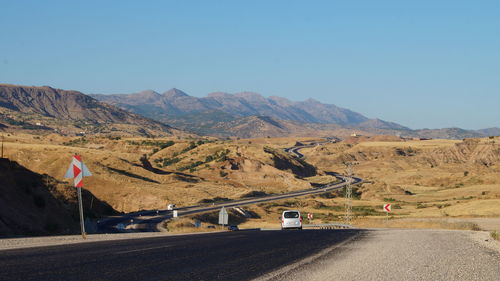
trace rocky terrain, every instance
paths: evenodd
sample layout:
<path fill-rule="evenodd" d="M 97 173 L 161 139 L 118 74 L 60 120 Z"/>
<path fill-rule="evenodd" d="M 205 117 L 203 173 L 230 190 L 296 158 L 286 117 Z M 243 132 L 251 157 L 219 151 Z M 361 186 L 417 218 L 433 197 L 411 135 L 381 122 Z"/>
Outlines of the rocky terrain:
<path fill-rule="evenodd" d="M 79 92 L 56 89 L 47 86 L 41 87 L 35 87 L 0 84 L 0 122 L 4 128 L 46 131 L 57 131 L 64 134 L 79 133 L 125 133 L 131 135 L 169 135 L 180 133 L 180 131 L 162 123 L 137 115 L 108 104 L 100 102 Z"/>
<path fill-rule="evenodd" d="M 255 138 L 262 137 L 303 137 L 312 135 L 326 137 L 346 137 L 354 133 L 358 135 L 393 135 L 406 137 L 458 139 L 496 135 L 499 131 L 498 127 L 474 131 L 455 128 L 411 130 L 399 124 L 378 119 L 370 119 L 358 113 L 329 104 L 324 104 L 312 99 L 300 102 L 295 102 L 279 97 L 264 97 L 256 93 L 246 92 L 232 94 L 217 92 L 202 98 L 192 97 L 177 89 L 172 89 L 162 94 L 151 91 L 144 91 L 136 94 L 106 95 L 94 95 L 88 96 L 76 91 L 68 91 L 45 86 L 41 87 L 0 84 L 0 131 L 23 130 L 45 134 L 55 132 L 65 135 L 99 134 L 103 135 L 130 136 L 207 135 L 221 137 Z"/>
<path fill-rule="evenodd" d="M 297 102 L 280 97 L 272 96 L 267 98 L 257 93 L 247 92 L 232 94 L 221 92 L 210 93 L 205 97 L 199 98 L 191 96 L 180 90 L 174 88 L 161 94 L 151 90 L 130 94 L 95 94 L 90 96 L 102 101 L 141 115 L 202 135 L 246 137 L 261 137 L 304 136 L 313 134 L 324 136 L 348 136 L 354 132 L 358 134 L 369 135 L 387 134 L 409 137 L 457 139 L 476 137 L 481 137 L 500 134 L 498 128 L 493 128 L 475 131 L 455 128 L 412 130 L 399 124 L 378 119 L 370 119 L 356 112 L 330 104 L 324 104 L 313 99 Z"/>
<path fill-rule="evenodd" d="M 247 92 L 232 94 L 220 92 L 211 93 L 201 98 L 193 97 L 178 89 L 172 89 L 162 94 L 150 90 L 132 94 L 117 94 L 109 95 L 95 94 L 91 96 L 97 99 L 120 107 L 133 112 L 204 135 L 247 137 L 284 136 L 300 136 L 309 135 L 313 130 L 315 134 L 330 135 L 341 132 L 334 129 L 348 128 L 370 134 L 371 132 L 389 130 L 396 132 L 410 130 L 398 124 L 377 119 L 370 119 L 358 113 L 330 104 L 324 104 L 313 99 L 299 102 L 294 102 L 284 98 L 273 96 L 266 98 L 257 93 Z"/>
<path fill-rule="evenodd" d="M 178 89 L 172 89 L 162 94 L 151 91 L 146 91 L 135 94 L 91 95 L 97 99 L 120 106 L 135 112 L 159 119 L 170 116 L 179 116 L 192 113 L 212 111 L 221 111 L 236 117 L 259 116 L 266 116 L 282 120 L 296 121 L 303 123 L 332 123 L 344 125 L 351 125 L 358 124 L 370 120 L 358 113 L 329 104 L 323 104 L 313 99 L 300 102 L 293 102 L 287 99 L 279 97 L 272 97 L 266 98 L 256 93 L 246 92 L 231 94 L 221 92 L 211 93 L 207 97 L 199 98 L 190 96 Z"/>

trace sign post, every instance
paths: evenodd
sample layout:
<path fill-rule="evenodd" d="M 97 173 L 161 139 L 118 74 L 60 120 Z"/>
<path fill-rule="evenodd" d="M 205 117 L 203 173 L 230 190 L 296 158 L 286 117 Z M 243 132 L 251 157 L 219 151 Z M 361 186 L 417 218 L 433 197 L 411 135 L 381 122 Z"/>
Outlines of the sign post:
<path fill-rule="evenodd" d="M 312 213 L 308 213 L 307 216 L 309 223 L 311 222 L 313 218 L 313 214 Z"/>
<path fill-rule="evenodd" d="M 224 225 L 228 225 L 228 214 L 225 208 L 223 207 L 222 207 L 219 213 L 219 224 L 222 224 L 224 227 Z"/>
<path fill-rule="evenodd" d="M 391 204 L 385 204 L 384 203 L 383 208 L 386 213 L 386 223 L 388 220 L 389 214 L 391 211 Z"/>
<path fill-rule="evenodd" d="M 4 136 L 2 133 L 1 140 L 1 154 L 0 158 L 4 159 L 3 158 L 4 152 Z"/>
<path fill-rule="evenodd" d="M 81 230 L 82 238 L 86 239 L 83 210 L 82 198 L 82 194 L 81 189 L 83 186 L 83 177 L 92 175 L 89 170 L 82 161 L 81 156 L 75 154 L 69 167 L 64 177 L 67 178 L 74 178 L 74 187 L 77 188 L 77 193 L 79 205 L 80 221 Z"/>

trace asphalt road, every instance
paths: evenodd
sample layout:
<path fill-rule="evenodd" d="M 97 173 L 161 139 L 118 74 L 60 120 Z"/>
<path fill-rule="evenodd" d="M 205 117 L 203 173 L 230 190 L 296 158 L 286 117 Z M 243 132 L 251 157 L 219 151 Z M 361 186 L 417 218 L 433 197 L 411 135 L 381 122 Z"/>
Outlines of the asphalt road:
<path fill-rule="evenodd" d="M 237 207 L 249 205 L 302 196 L 323 193 L 343 188 L 347 183 L 348 179 L 343 177 L 342 182 L 329 185 L 319 188 L 315 188 L 293 192 L 267 196 L 263 197 L 240 200 L 229 201 L 212 205 L 194 206 L 185 207 L 181 208 L 177 208 L 179 217 L 182 216 L 211 211 L 218 210 L 223 207 Z M 141 231 L 157 231 L 155 226 L 165 220 L 172 218 L 172 211 L 160 210 L 147 210 L 149 211 L 144 211 L 127 214 L 119 217 L 112 217 L 101 220 L 98 224 L 98 230 L 102 233 L 107 233 L 118 232 L 116 225 L 121 224 L 128 224 L 132 219 L 134 224 L 144 226 L 136 230 Z M 354 184 L 358 184 L 362 182 L 362 179 L 353 177 L 351 183 Z"/>
<path fill-rule="evenodd" d="M 359 236 L 364 231 L 351 229 L 347 230 L 260 231 L 245 231 L 216 233 L 113 241 L 0 251 L 0 280 L 247 280 L 252 279 L 317 253 L 326 248 L 344 243 Z"/>
<path fill-rule="evenodd" d="M 343 188 L 348 183 L 349 179 L 333 172 L 329 172 L 329 174 L 338 178 L 342 182 L 326 185 L 319 188 L 315 188 L 304 190 L 256 198 L 252 198 L 240 200 L 229 201 L 212 205 L 186 206 L 188 207 L 177 208 L 179 217 L 182 216 L 211 211 L 218 210 L 223 207 L 238 207 L 283 199 L 315 194 L 319 194 Z M 130 230 L 125 231 L 117 229 L 118 224 L 127 225 L 132 224 L 136 227 L 134 231 L 158 231 L 156 226 L 163 221 L 172 218 L 172 211 L 162 210 L 147 210 L 138 212 L 126 214 L 118 217 L 112 217 L 100 220 L 97 226 L 98 232 L 102 233 L 125 232 Z M 299 152 L 300 149 L 323 144 L 328 142 L 320 142 L 302 146 L 287 148 L 286 152 L 295 154 L 296 157 L 301 158 L 304 156 Z M 353 177 L 350 184 L 358 184 L 364 181 L 360 178 Z"/>
<path fill-rule="evenodd" d="M 461 280 L 500 280 L 500 251 L 484 247 L 479 241 L 474 240 L 470 237 L 477 234 L 465 231 L 429 230 L 396 230 L 369 230 L 362 233 L 357 239 L 338 247 L 312 262 L 306 263 L 298 267 L 288 266 L 268 274 L 259 278 L 259 280 L 313 281 L 320 280 L 341 280 L 345 281 L 364 280 L 406 280 L 410 281 L 433 280 L 448 280 L 452 281 Z M 488 239 L 488 234 L 480 240 Z"/>

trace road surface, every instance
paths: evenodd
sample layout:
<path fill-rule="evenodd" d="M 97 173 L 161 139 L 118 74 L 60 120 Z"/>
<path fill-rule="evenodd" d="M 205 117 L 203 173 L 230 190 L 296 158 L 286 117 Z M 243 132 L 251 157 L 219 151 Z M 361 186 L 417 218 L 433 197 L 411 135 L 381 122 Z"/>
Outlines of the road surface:
<path fill-rule="evenodd" d="M 246 231 L 217 233 L 111 241 L 0 251 L 0 280 L 202 280 L 248 280 L 307 257 L 327 248 L 357 237 L 363 231 L 359 230 L 304 230 L 302 231 Z"/>
<path fill-rule="evenodd" d="M 424 230 L 371 230 L 348 229 L 344 230 L 264 231 L 243 231 L 109 241 L 0 251 L 0 280 L 253 280 L 343 280 L 500 280 L 500 251 L 484 247 L 480 240 L 472 240 L 470 231 Z"/>

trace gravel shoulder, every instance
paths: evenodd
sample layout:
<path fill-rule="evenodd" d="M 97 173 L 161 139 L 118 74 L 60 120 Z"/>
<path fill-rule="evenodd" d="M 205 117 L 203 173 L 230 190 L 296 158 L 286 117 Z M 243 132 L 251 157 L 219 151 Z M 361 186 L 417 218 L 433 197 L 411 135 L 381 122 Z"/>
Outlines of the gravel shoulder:
<path fill-rule="evenodd" d="M 263 276 L 257 280 L 500 280 L 500 243 L 492 240 L 487 232 L 434 230 L 373 229 L 365 232 L 358 237 L 346 243 L 324 250 L 324 254 L 298 266 L 290 265 Z"/>
<path fill-rule="evenodd" d="M 0 239 L 0 250 L 16 249 L 38 247 L 50 246 L 65 245 L 81 243 L 89 243 L 103 241 L 135 239 L 157 237 L 197 234 L 204 234 L 203 232 L 189 233 L 178 233 L 156 232 L 144 232 L 142 233 L 127 233 L 105 234 L 95 234 L 87 235 L 87 239 L 83 239 L 81 235 L 46 236 L 40 237 L 18 238 L 10 238 Z M 215 233 L 213 232 L 205 232 L 208 233 Z"/>

